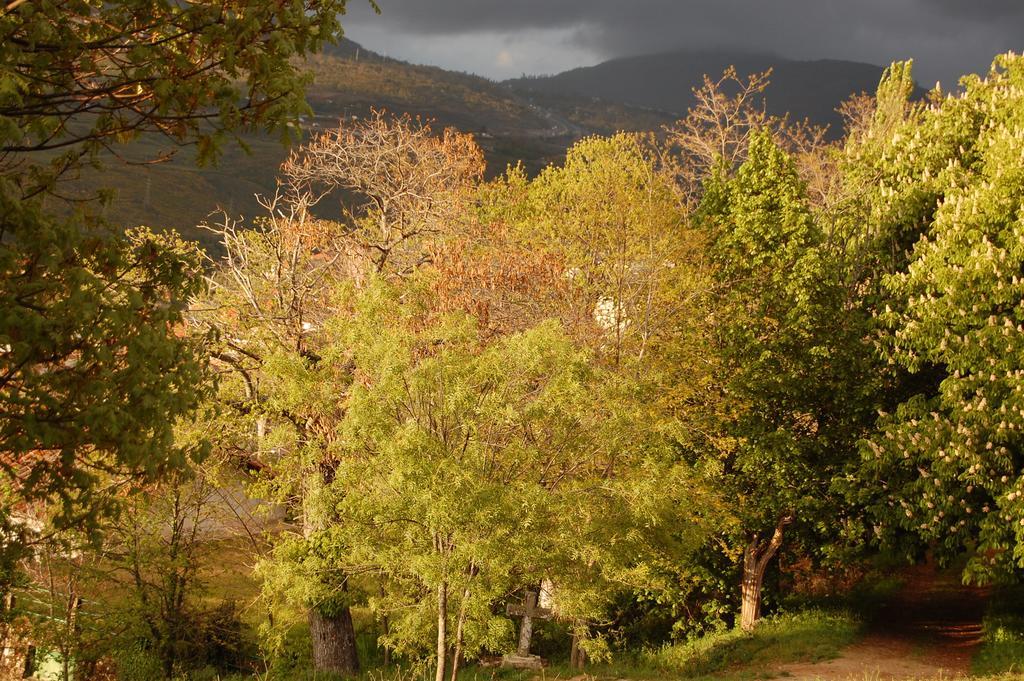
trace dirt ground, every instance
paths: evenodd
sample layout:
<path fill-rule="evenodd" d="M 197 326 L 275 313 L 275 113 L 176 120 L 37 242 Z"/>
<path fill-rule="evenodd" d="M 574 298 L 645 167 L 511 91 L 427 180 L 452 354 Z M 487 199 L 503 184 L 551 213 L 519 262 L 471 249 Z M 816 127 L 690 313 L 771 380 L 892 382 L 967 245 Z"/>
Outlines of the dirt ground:
<path fill-rule="evenodd" d="M 980 644 L 987 594 L 984 590 L 962 586 L 957 572 L 940 574 L 930 567 L 923 566 L 907 570 L 905 586 L 881 608 L 864 638 L 844 651 L 839 658 L 824 662 L 788 665 L 776 671 L 791 681 L 888 681 L 914 679 L 952 679 L 969 674 L 971 659 Z"/>

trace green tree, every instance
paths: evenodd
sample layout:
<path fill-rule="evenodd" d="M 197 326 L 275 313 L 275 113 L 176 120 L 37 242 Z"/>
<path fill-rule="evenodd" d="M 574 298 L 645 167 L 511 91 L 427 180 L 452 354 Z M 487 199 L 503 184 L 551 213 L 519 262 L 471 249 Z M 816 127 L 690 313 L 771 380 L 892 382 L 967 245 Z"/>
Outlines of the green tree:
<path fill-rule="evenodd" d="M 530 271 L 528 281 L 545 281 L 544 291 L 523 294 L 532 303 L 515 305 L 532 320 L 546 315 L 560 320 L 570 336 L 593 352 L 596 363 L 632 389 L 634 399 L 644 405 L 646 429 L 674 443 L 679 459 L 715 448 L 715 419 L 721 397 L 718 387 L 718 356 L 712 351 L 715 311 L 713 268 L 707 255 L 708 233 L 693 226 L 680 206 L 671 170 L 660 165 L 658 152 L 641 135 L 621 134 L 609 138 L 589 137 L 570 149 L 562 166 L 550 166 L 532 181 L 515 169 L 483 192 L 484 219 L 507 227 L 501 249 L 518 252 L 508 241 L 521 245 L 520 263 L 536 256 L 541 272 Z M 657 603 L 678 602 L 666 587 L 692 583 L 692 560 L 667 560 L 652 568 L 658 587 L 639 589 L 628 597 Z M 718 513 L 719 530 L 732 522 L 727 508 L 708 502 Z M 664 486 L 652 493 L 652 499 L 663 498 L 670 490 Z M 492 286 L 482 287 L 484 300 Z"/>
<path fill-rule="evenodd" d="M 158 133 L 174 144 L 197 144 L 201 161 L 214 158 L 218 143 L 231 132 L 262 128 L 280 132 L 294 130 L 296 114 L 304 108 L 298 63 L 291 61 L 337 36 L 344 0 L 280 5 L 246 1 L 223 4 L 72 0 L 44 3 L 13 0 L 0 9 L 0 332 L 0 462 L 4 525 L 12 530 L 12 513 L 36 502 L 58 501 L 58 525 L 95 517 L 115 496 L 97 494 L 100 480 L 155 476 L 182 466 L 188 452 L 173 442 L 172 425 L 198 406 L 209 384 L 203 357 L 195 340 L 181 334 L 182 309 L 201 281 L 196 258 L 169 241 L 141 234 L 127 237 L 108 233 L 88 216 L 55 219 L 44 210 L 43 199 L 56 200 L 58 178 L 143 133 Z M 4 535 L 3 558 L 15 558 L 27 542 L 23 526 Z"/>
<path fill-rule="evenodd" d="M 262 470 L 263 493 L 289 507 L 309 542 L 336 519 L 310 501 L 333 478 L 338 461 L 328 451 L 345 413 L 350 367 L 325 361 L 325 353 L 337 340 L 328 322 L 336 317 L 337 290 L 346 286 L 360 286 L 375 270 L 395 279 L 410 275 L 431 258 L 431 247 L 451 236 L 463 197 L 474 185 L 481 167 L 479 150 L 469 137 L 449 131 L 442 136 L 431 135 L 429 128 L 406 119 L 379 115 L 319 136 L 297 152 L 284 167 L 286 179 L 277 195 L 266 201 L 267 215 L 248 227 L 229 221 L 212 229 L 221 237 L 225 258 L 215 261 L 208 298 L 195 306 L 191 320 L 202 328 L 218 330 L 222 341 L 212 354 L 216 364 L 227 371 L 216 401 L 229 409 L 218 446 L 241 455 L 247 466 Z M 348 674 L 359 669 L 350 606 L 358 595 L 351 592 L 348 574 L 326 563 L 320 571 L 306 571 L 305 595 L 294 602 L 304 607 L 313 637 L 313 662 L 318 669 Z M 345 224 L 314 219 L 312 210 L 328 189 L 347 189 L 354 206 L 346 212 Z M 291 559 L 284 552 L 277 554 L 286 565 Z M 299 389 L 298 380 L 311 381 Z"/>
<path fill-rule="evenodd" d="M 493 606 L 524 585 L 552 581 L 559 615 L 570 621 L 599 618 L 611 597 L 625 585 L 650 585 L 649 568 L 654 558 L 681 560 L 684 552 L 698 545 L 705 529 L 698 510 L 708 508 L 677 466 L 668 440 L 649 430 L 642 406 L 630 400 L 631 394 L 590 363 L 589 357 L 551 322 L 487 343 L 480 337 L 473 319 L 460 314 L 431 317 L 429 296 L 413 282 L 398 290 L 378 283 L 355 297 L 352 312 L 342 315 L 334 347 L 326 348 L 315 372 L 291 372 L 295 395 L 348 395 L 337 436 L 324 440 L 323 458 L 334 459 L 333 478 L 308 502 L 324 508 L 331 521 L 311 535 L 278 548 L 291 556 L 271 578 L 273 592 L 305 595 L 317 572 L 327 568 L 382 578 L 386 589 L 370 603 L 389 620 L 386 644 L 405 654 L 425 656 L 433 646 L 437 681 L 445 679 L 447 660 L 508 644 L 509 623 Z M 668 479 L 676 483 L 669 491 L 653 492 Z"/>
<path fill-rule="evenodd" d="M 660 349 L 685 315 L 687 303 L 694 306 L 701 272 L 692 266 L 699 258 L 700 238 L 687 228 L 668 177 L 659 173 L 650 154 L 638 136 L 622 133 L 609 138 L 591 137 L 578 142 L 567 153 L 563 165 L 548 167 L 532 182 L 513 170 L 492 196 L 494 213 L 487 218 L 507 220 L 526 244 L 556 254 L 571 284 L 566 293 L 566 310 L 562 314 L 566 326 L 610 362 L 641 375 L 650 353 Z"/>
<path fill-rule="evenodd" d="M 329 437 L 342 413 L 342 394 L 296 393 L 292 375 L 316 371 L 322 360 L 326 321 L 332 316 L 332 299 L 352 263 L 342 257 L 339 225 L 314 220 L 301 197 L 268 202 L 268 215 L 245 227 L 230 221 L 214 228 L 221 239 L 225 258 L 213 262 L 207 295 L 195 304 L 190 315 L 192 325 L 217 331 L 220 341 L 210 352 L 214 363 L 223 373 L 214 402 L 221 407 L 215 426 L 214 448 L 255 476 L 254 495 L 284 504 L 305 535 L 311 535 L 324 521 L 307 503 L 308 498 L 331 474 L 333 462 L 319 456 L 321 440 Z M 351 674 L 359 668 L 345 574 L 329 569 L 311 581 L 310 596 L 299 604 L 305 611 L 313 637 L 313 662 L 317 670 Z"/>
<path fill-rule="evenodd" d="M 709 232 L 716 269 L 715 351 L 720 359 L 719 385 L 722 391 L 718 447 L 699 452 L 703 468 L 729 498 L 738 517 L 738 532 L 727 538 L 728 553 L 741 562 L 742 578 L 740 626 L 751 629 L 760 615 L 763 577 L 788 532 L 805 530 L 826 539 L 843 525 L 840 498 L 831 491 L 833 479 L 855 452 L 855 444 L 865 420 L 867 390 L 863 382 L 869 353 L 862 341 L 866 319 L 852 308 L 841 241 L 829 239 L 815 220 L 793 159 L 778 146 L 768 130 L 753 135 L 747 157 L 732 180 L 713 180 L 707 185 L 697 220 Z"/>
<path fill-rule="evenodd" d="M 638 135 L 620 134 L 607 138 L 591 137 L 571 147 L 562 166 L 550 166 L 532 181 L 514 170 L 484 193 L 484 219 L 509 224 L 510 239 L 547 258 L 556 275 L 548 278 L 546 290 L 531 297 L 542 302 L 544 314 L 558 319 L 574 339 L 590 348 L 599 362 L 635 384 L 655 413 L 651 426 L 690 446 L 707 430 L 707 406 L 714 401 L 714 359 L 705 351 L 710 341 L 712 269 L 706 256 L 707 234 L 691 226 L 677 200 L 672 178 L 658 167 L 654 151 Z"/>
<path fill-rule="evenodd" d="M 912 556 L 926 544 L 944 561 L 967 550 L 971 557 L 965 576 L 981 581 L 1012 576 L 1023 563 L 1021 431 L 1024 426 L 1021 397 L 1022 290 L 1024 215 L 1024 149 L 1019 132 L 1024 120 L 1024 58 L 1007 54 L 996 59 L 987 77 L 966 76 L 959 95 L 933 99 L 933 105 L 874 130 L 881 160 L 867 166 L 883 177 L 878 189 L 870 195 L 871 231 L 889 230 L 893 224 L 912 225 L 912 248 L 884 276 L 878 305 L 879 345 L 894 372 L 902 376 L 900 403 L 880 417 L 878 435 L 865 442 L 862 464 L 855 477 L 858 502 L 867 506 L 875 523 L 876 540 L 902 546 Z"/>
<path fill-rule="evenodd" d="M 210 385 L 202 339 L 182 334 L 183 311 L 201 286 L 201 261 L 194 247 L 138 229 L 124 238 L 84 231 L 78 224 L 48 220 L 34 205 L 13 201 L 1 193 L 0 256 L 0 467 L 5 516 L 31 513 L 33 503 L 54 504 L 46 512 L 59 527 L 94 528 L 97 518 L 116 503 L 115 490 L 137 480 L 151 480 L 202 453 L 202 444 L 176 443 L 173 431 L 176 421 L 189 415 L 200 404 Z"/>

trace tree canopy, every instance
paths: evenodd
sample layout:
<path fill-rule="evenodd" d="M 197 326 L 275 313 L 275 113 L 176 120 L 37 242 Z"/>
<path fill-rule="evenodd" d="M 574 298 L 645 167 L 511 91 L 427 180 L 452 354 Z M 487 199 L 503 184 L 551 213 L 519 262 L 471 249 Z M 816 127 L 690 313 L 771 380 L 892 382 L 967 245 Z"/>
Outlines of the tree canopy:
<path fill-rule="evenodd" d="M 962 94 L 945 97 L 894 121 L 878 116 L 872 129 L 884 151 L 877 165 L 882 179 L 870 197 L 872 230 L 892 230 L 894 224 L 909 225 L 919 234 L 902 267 L 890 269 L 881 281 L 883 293 L 877 310 L 879 347 L 893 367 L 906 372 L 904 399 L 881 416 L 878 434 L 864 443 L 862 500 L 870 499 L 881 540 L 895 542 L 910 538 L 933 546 L 945 559 L 967 550 L 972 557 L 967 574 L 978 580 L 1009 577 L 1022 562 L 1020 427 L 1021 419 L 1020 311 L 1022 258 L 1021 91 L 1024 69 L 1021 56 L 997 57 L 987 78 L 965 77 Z M 907 65 L 890 76 L 890 83 L 909 71 Z"/>
<path fill-rule="evenodd" d="M 300 70 L 292 60 L 339 36 L 344 1 L 289 4 L 70 0 L 51 3 L 12 1 L 0 8 L 0 283 L 0 469 L 3 473 L 2 512 L 6 526 L 13 514 L 53 517 L 61 525 L 95 520 L 129 483 L 183 468 L 205 446 L 175 441 L 174 426 L 194 413 L 212 389 L 203 340 L 183 325 L 188 300 L 202 289 L 201 260 L 193 246 L 139 229 L 123 235 L 101 224 L 95 204 L 61 204 L 60 180 L 145 133 L 161 134 L 169 143 L 198 145 L 200 161 L 214 158 L 219 143 L 231 132 L 260 128 L 294 134 L 297 114 L 305 108 Z M 22 531 L 5 533 L 4 550 L 25 546 Z"/>
<path fill-rule="evenodd" d="M 339 36 L 347 0 L 316 0 L 276 5 L 254 0 L 170 3 L 157 0 L 66 0 L 44 3 L 16 1 L 6 3 L 0 18 L 0 168 L 6 173 L 20 168 L 17 184 L 28 197 L 51 188 L 52 175 L 74 167 L 78 161 L 148 133 L 160 134 L 170 145 L 198 145 L 200 161 L 214 158 L 219 144 L 232 132 L 261 128 L 297 138 L 296 117 L 306 110 L 303 87 L 306 80 L 293 58 L 312 53 Z M 52 164 L 38 164 L 40 153 Z"/>

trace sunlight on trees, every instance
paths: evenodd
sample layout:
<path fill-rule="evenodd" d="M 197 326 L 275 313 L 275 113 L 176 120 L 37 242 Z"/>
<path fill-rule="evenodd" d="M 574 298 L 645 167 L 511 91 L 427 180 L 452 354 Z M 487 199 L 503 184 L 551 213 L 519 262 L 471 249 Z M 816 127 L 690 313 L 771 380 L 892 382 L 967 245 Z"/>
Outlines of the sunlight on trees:
<path fill-rule="evenodd" d="M 1024 561 L 1020 463 L 1020 339 L 1022 192 L 1021 91 L 1024 65 L 1020 56 L 999 57 L 986 79 L 967 77 L 962 94 L 942 98 L 897 117 L 879 112 L 869 134 L 880 138 L 885 150 L 872 169 L 879 176 L 878 189 L 867 197 L 872 229 L 896 241 L 916 237 L 911 248 L 884 273 L 877 305 L 879 346 L 886 360 L 907 374 L 897 374 L 902 400 L 880 416 L 880 432 L 866 443 L 859 475 L 873 484 L 857 494 L 858 503 L 868 502 L 881 540 L 894 542 L 925 541 L 946 560 L 968 550 L 967 576 L 980 581 L 1005 579 Z M 909 65 L 894 68 L 882 90 L 894 91 L 892 109 L 905 102 Z"/>
<path fill-rule="evenodd" d="M 806 593 L 797 570 L 816 578 L 860 576 L 879 555 L 966 563 L 965 580 L 1016 581 L 1024 568 L 1024 481 L 1020 454 L 1024 424 L 1024 56 L 1000 55 L 986 77 L 967 76 L 956 93 L 933 92 L 919 102 L 910 62 L 890 65 L 874 95 L 856 94 L 841 108 L 844 134 L 765 113 L 769 74 L 706 76 L 686 117 L 660 132 L 583 137 L 532 178 L 520 164 L 486 181 L 484 152 L 472 135 L 380 111 L 317 131 L 291 153 L 258 217 L 219 214 L 203 225 L 218 242 L 211 252 L 149 229 L 111 230 L 98 216 L 103 202 L 66 203 L 65 181 L 146 134 L 172 148 L 195 145 L 200 162 L 216 160 L 222 143 L 254 129 L 301 140 L 303 58 L 339 36 L 345 0 L 160 4 L 125 0 L 102 4 L 8 2 L 0 11 L 0 643 L 0 674 L 31 673 L 38 656 L 61 678 L 212 678 L 236 672 L 271 679 L 395 674 L 455 681 L 475 663 L 543 668 L 541 657 L 568 654 L 573 669 L 644 649 L 634 660 L 670 661 L 706 641 L 750 641 L 761 616 Z"/>

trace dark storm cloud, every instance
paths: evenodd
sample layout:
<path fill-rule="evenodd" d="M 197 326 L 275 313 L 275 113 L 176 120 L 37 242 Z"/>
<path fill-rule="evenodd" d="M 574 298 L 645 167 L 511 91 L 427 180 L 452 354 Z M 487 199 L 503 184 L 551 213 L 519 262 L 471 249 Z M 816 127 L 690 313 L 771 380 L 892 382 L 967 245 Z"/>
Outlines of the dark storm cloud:
<path fill-rule="evenodd" d="M 920 80 L 950 79 L 956 74 L 984 69 L 997 52 L 1024 48 L 1024 0 L 378 0 L 383 13 L 378 17 L 366 10 L 362 0 L 353 0 L 346 25 L 356 41 L 364 31 L 387 44 L 370 46 L 416 61 L 415 50 L 425 51 L 425 62 L 435 50 L 456 67 L 495 75 L 501 62 L 483 53 L 503 42 L 522 41 L 521 51 L 530 51 L 531 63 L 543 63 L 546 49 L 551 51 L 552 71 L 576 65 L 557 62 L 592 55 L 591 62 L 611 57 L 682 48 L 770 52 L 793 58 L 838 58 L 880 63 L 911 56 L 917 59 Z"/>

